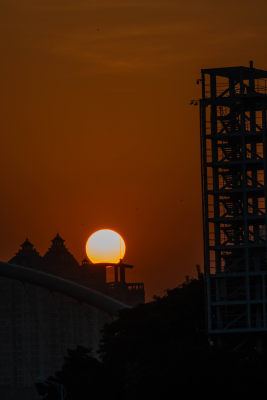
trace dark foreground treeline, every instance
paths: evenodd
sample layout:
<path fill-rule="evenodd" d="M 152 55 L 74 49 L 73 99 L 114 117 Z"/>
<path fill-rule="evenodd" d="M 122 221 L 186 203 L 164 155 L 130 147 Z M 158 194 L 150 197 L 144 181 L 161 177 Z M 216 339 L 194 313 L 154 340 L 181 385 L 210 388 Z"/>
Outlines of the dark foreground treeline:
<path fill-rule="evenodd" d="M 118 399 L 165 398 L 174 394 L 178 397 L 186 391 L 187 395 L 204 394 L 206 398 L 217 397 L 234 394 L 256 394 L 267 388 L 267 356 L 256 351 L 249 338 L 233 338 L 237 345 L 228 340 L 229 345 L 219 346 L 210 343 L 205 331 L 205 303 L 203 279 L 200 274 L 199 279 L 187 280 L 183 285 L 167 292 L 166 296 L 156 299 L 152 302 L 121 312 L 119 319 L 105 327 L 100 353 L 100 361 L 90 355 L 90 351 L 81 347 L 70 351 L 61 370 L 47 380 L 51 383 L 38 383 L 37 387 L 42 399 L 53 400 L 69 399 L 78 400 L 92 398 L 96 396 L 100 399 L 111 396 Z"/>

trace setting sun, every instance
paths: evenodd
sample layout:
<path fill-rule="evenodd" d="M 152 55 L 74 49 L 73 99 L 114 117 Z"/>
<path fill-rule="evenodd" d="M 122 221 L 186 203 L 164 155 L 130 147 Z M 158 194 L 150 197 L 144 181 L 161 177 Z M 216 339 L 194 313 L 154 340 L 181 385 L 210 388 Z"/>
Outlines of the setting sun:
<path fill-rule="evenodd" d="M 90 236 L 86 244 L 86 252 L 89 259 L 94 263 L 119 263 L 122 258 L 124 257 L 126 248 L 125 243 L 122 237 L 116 232 L 112 230 L 106 229 L 101 230 L 97 231 Z"/>

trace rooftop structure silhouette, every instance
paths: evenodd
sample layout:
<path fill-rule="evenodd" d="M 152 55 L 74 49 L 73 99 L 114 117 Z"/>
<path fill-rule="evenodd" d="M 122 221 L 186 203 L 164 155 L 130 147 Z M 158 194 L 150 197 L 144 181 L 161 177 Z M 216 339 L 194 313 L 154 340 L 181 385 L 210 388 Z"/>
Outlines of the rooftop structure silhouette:
<path fill-rule="evenodd" d="M 93 264 L 87 259 L 82 260 L 81 264 L 78 262 L 65 245 L 65 240 L 57 233 L 55 237 L 51 240 L 52 244 L 42 257 L 27 237 L 21 245 L 17 253 L 7 263 L 29 267 L 49 274 L 58 276 L 64 279 L 75 282 L 86 287 L 95 289 L 129 304 L 133 305 L 145 302 L 144 283 L 139 283 L 126 282 L 125 269 L 133 266 L 121 263 L 111 266 L 114 270 L 114 281 L 108 283 L 106 271 L 109 265 L 105 264 Z"/>

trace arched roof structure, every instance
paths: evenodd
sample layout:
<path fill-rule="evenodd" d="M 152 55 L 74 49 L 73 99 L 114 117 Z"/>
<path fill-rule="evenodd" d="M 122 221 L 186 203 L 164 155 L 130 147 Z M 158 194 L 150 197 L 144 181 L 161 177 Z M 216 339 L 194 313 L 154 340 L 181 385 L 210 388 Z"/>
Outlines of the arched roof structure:
<path fill-rule="evenodd" d="M 70 281 L 30 268 L 25 267 L 18 265 L 0 262 L 0 277 L 4 277 L 26 283 L 32 284 L 46 289 L 50 291 L 55 291 L 70 297 L 80 302 L 90 305 L 114 316 L 118 314 L 120 310 L 130 308 L 129 306 L 115 299 L 95 290 L 82 286 Z"/>

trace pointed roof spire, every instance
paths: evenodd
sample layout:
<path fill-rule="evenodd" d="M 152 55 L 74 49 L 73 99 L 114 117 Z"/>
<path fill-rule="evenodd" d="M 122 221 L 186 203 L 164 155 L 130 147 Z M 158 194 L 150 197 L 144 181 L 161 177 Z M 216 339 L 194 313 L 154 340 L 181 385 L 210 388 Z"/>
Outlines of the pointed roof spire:
<path fill-rule="evenodd" d="M 54 239 L 50 240 L 52 241 L 52 246 L 64 246 L 65 248 L 64 242 L 66 241 L 58 234 L 60 233 L 57 233 Z"/>
<path fill-rule="evenodd" d="M 38 268 L 39 269 L 42 265 L 42 258 L 35 248 L 34 249 L 34 245 L 30 242 L 28 238 L 26 238 L 24 242 L 20 245 L 20 248 L 14 257 L 8 261 L 9 263 L 14 264 L 20 265 L 28 267 Z"/>
<path fill-rule="evenodd" d="M 27 236 L 25 240 L 21 245 L 21 248 L 24 250 L 31 250 L 35 247 L 33 245 L 29 240 Z"/>
<path fill-rule="evenodd" d="M 43 258 L 44 264 L 47 272 L 57 275 L 67 279 L 70 279 L 72 275 L 75 275 L 77 267 L 79 267 L 79 264 L 64 244 L 65 240 L 57 233 L 55 237 L 51 240 L 52 244 L 45 254 Z"/>

